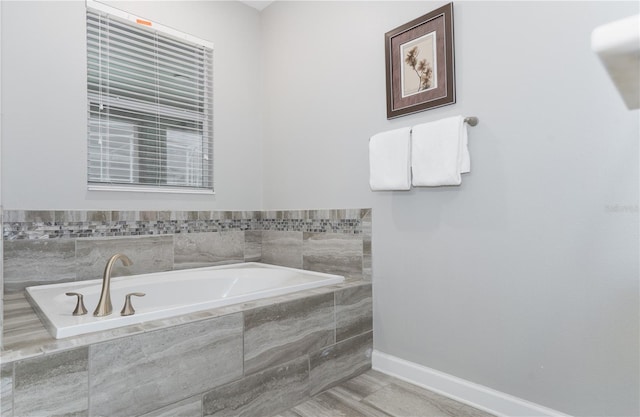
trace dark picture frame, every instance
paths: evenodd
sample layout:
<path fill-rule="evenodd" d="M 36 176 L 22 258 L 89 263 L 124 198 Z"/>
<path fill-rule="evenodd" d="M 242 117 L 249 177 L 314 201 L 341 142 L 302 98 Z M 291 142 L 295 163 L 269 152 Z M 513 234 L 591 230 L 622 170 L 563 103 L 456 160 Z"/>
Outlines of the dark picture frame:
<path fill-rule="evenodd" d="M 385 39 L 387 113 L 389 119 L 455 103 L 454 39 L 453 20 L 453 3 L 452 2 L 386 33 Z"/>

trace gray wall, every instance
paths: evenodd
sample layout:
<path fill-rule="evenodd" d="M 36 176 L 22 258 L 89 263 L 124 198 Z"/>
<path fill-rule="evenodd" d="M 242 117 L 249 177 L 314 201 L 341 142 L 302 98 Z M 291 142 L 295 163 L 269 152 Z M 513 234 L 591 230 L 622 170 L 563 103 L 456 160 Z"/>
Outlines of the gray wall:
<path fill-rule="evenodd" d="M 264 209 L 330 206 L 374 208 L 373 247 L 375 349 L 574 415 L 639 415 L 638 158 L 639 112 L 627 110 L 590 47 L 590 33 L 596 26 L 640 11 L 637 2 L 456 2 L 454 7 L 457 87 L 457 104 L 389 121 L 385 112 L 384 33 L 440 6 L 441 2 L 276 2 L 262 12 L 265 92 L 264 115 Z M 469 131 L 472 173 L 464 176 L 460 187 L 372 193 L 368 187 L 368 138 L 377 132 L 434 120 L 454 114 L 477 115 L 481 123 Z"/>
<path fill-rule="evenodd" d="M 2 174 L 3 203 L 6 209 L 50 210 L 55 209 L 161 209 L 166 210 L 257 209 L 261 207 L 262 183 L 260 104 L 261 84 L 259 65 L 260 50 L 259 15 L 257 11 L 237 2 L 163 2 L 114 2 L 113 6 L 210 41 L 214 43 L 214 104 L 215 196 L 86 191 L 86 68 L 85 1 L 36 2 L 2 1 L 3 12 L 1 25 L 3 137 Z"/>

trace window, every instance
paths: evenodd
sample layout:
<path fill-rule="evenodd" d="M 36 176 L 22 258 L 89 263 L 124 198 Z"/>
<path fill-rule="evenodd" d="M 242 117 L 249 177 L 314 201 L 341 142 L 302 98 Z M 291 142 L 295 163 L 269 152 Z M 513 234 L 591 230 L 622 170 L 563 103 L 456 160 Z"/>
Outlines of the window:
<path fill-rule="evenodd" d="M 91 118 L 89 122 L 89 160 L 97 162 L 89 166 L 89 178 L 100 178 L 109 183 L 134 183 L 133 173 L 137 171 L 137 167 L 133 166 L 135 161 L 134 154 L 134 125 L 130 123 L 112 121 L 108 127 L 101 126 L 97 118 Z"/>
<path fill-rule="evenodd" d="M 88 189 L 213 192 L 213 154 L 212 47 L 205 42 L 121 12 L 98 3 L 88 2 L 87 17 L 88 165 Z"/>
<path fill-rule="evenodd" d="M 202 136 L 192 132 L 188 132 L 177 130 L 167 130 L 167 157 L 169 169 L 167 173 L 167 185 L 178 185 L 185 184 L 191 186 L 197 186 L 200 180 L 200 173 L 202 169 L 202 157 L 203 153 L 202 146 Z"/>

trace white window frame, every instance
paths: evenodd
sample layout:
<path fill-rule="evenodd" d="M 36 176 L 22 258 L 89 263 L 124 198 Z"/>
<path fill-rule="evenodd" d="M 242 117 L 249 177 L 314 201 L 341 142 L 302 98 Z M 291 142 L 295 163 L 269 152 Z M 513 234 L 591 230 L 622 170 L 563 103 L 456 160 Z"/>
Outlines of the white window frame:
<path fill-rule="evenodd" d="M 204 156 L 203 164 L 210 160 L 212 181 L 209 188 L 188 188 L 188 186 L 172 186 L 172 184 L 147 186 L 143 184 L 123 184 L 93 183 L 89 182 L 89 167 L 87 162 L 87 176 L 88 190 L 93 191 L 117 191 L 140 192 L 163 193 L 196 194 L 215 194 L 215 166 L 212 161 L 213 149 L 213 130 L 211 133 L 211 140 L 203 145 L 207 152 Z M 152 28 L 152 30 L 168 35 L 180 40 L 206 47 L 207 48 L 213 50 L 213 43 L 149 20 L 92 0 L 86 0 L 86 5 L 87 9 L 112 16 L 137 24 Z M 91 105 L 89 98 L 87 106 Z M 135 160 L 131 164 L 138 164 Z M 214 103 L 210 103 L 212 109 Z M 136 139 L 134 136 L 133 140 L 135 143 Z M 86 124 L 89 125 L 89 119 Z M 87 110 L 87 114 L 91 113 Z"/>

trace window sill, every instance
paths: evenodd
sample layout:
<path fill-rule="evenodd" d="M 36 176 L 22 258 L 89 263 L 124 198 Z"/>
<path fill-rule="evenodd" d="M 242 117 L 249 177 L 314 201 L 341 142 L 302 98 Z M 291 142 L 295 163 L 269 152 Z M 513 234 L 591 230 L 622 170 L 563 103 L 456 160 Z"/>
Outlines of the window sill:
<path fill-rule="evenodd" d="M 185 194 L 196 194 L 213 195 L 216 193 L 211 189 L 192 189 L 177 187 L 172 187 L 168 186 L 164 187 L 148 187 L 136 185 L 129 186 L 123 185 L 110 185 L 88 184 L 88 191 L 100 191 L 123 192 L 153 193 Z"/>

